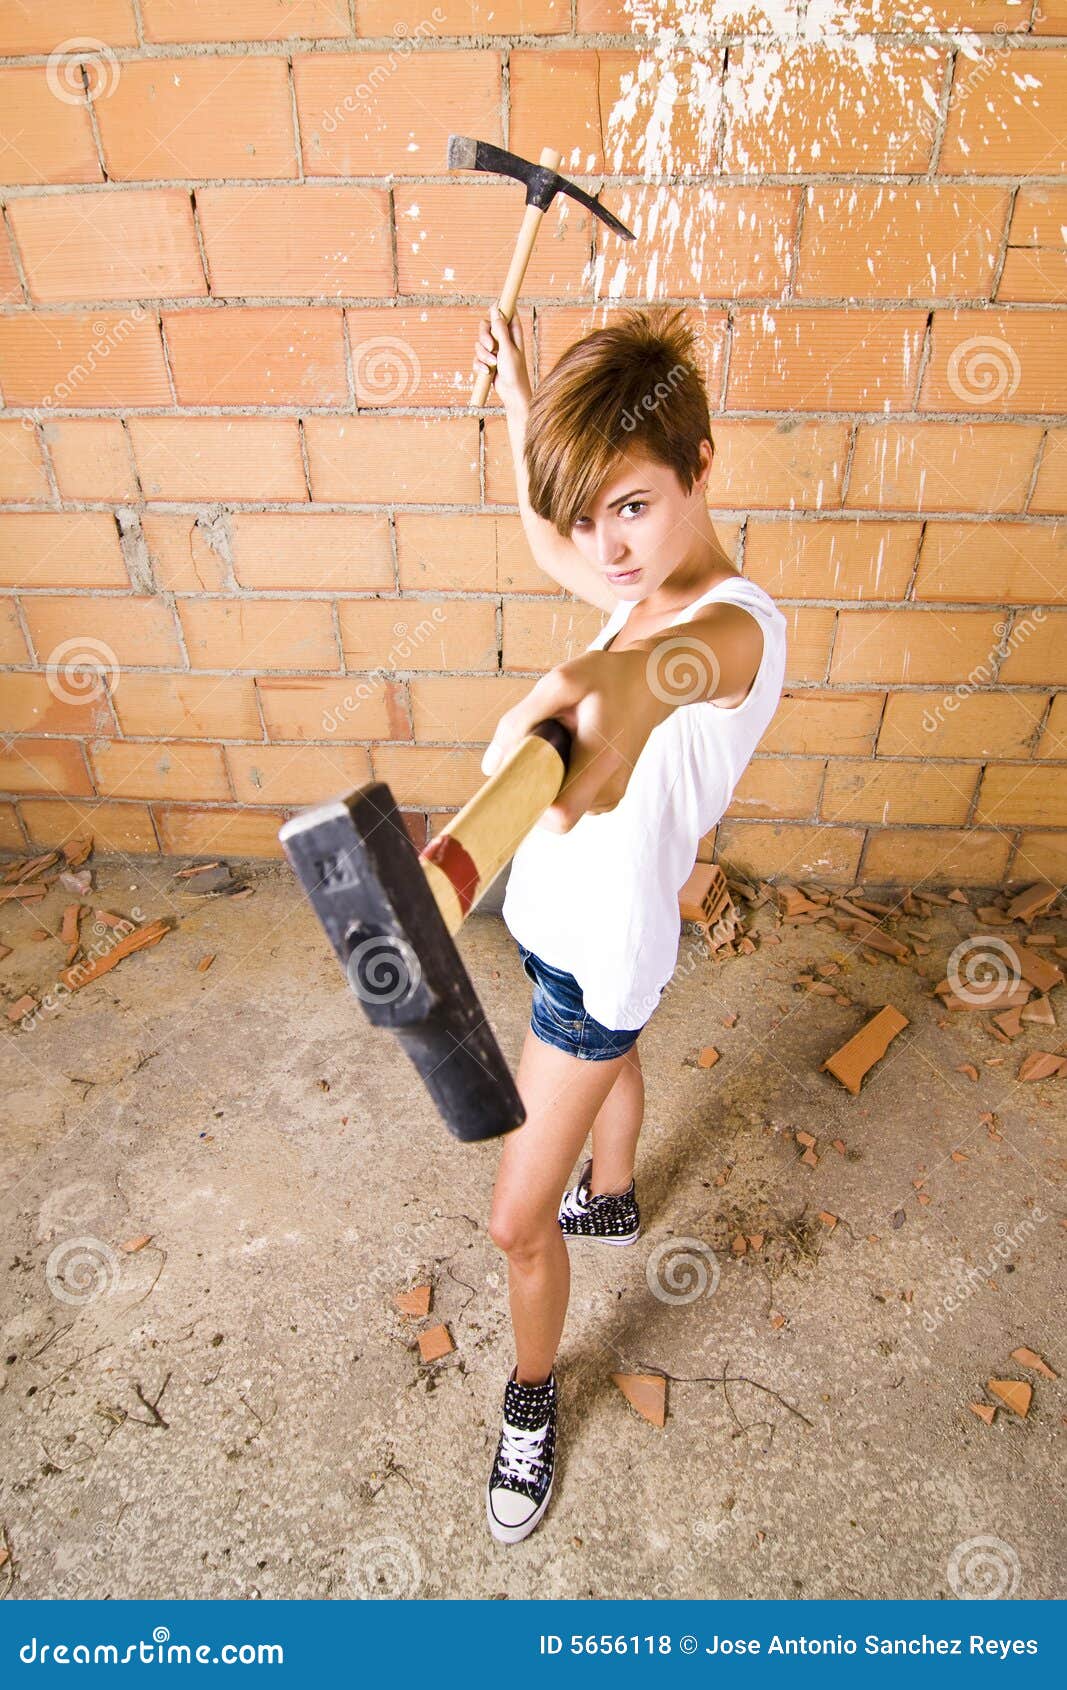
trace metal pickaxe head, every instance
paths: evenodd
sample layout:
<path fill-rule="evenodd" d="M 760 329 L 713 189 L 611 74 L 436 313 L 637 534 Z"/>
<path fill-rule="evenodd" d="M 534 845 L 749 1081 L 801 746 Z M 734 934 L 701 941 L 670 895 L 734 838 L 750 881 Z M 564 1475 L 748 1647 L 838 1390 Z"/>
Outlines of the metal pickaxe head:
<path fill-rule="evenodd" d="M 452 135 L 448 144 L 448 168 L 472 169 L 510 176 L 526 184 L 526 205 L 534 205 L 544 214 L 558 192 L 565 193 L 592 212 L 617 234 L 628 240 L 636 239 L 635 235 L 596 199 L 556 172 L 489 143 L 464 136 Z"/>

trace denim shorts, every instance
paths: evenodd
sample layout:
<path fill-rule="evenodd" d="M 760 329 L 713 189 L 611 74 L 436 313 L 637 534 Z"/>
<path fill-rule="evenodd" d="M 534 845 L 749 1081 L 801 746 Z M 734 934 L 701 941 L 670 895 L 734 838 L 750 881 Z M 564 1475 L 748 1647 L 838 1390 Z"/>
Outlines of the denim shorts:
<path fill-rule="evenodd" d="M 604 1026 L 586 1012 L 580 985 L 570 973 L 553 968 L 516 940 L 524 971 L 534 984 L 530 1025 L 535 1035 L 543 1041 L 582 1060 L 609 1060 L 631 1050 L 643 1028 L 613 1030 Z"/>

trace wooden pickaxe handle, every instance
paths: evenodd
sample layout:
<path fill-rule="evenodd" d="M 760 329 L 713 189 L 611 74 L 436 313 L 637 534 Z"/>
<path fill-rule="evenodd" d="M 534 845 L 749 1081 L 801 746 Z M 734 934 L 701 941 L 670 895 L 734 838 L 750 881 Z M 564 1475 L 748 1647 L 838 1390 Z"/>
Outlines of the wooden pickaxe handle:
<path fill-rule="evenodd" d="M 515 310 L 518 297 L 532 253 L 536 236 L 544 215 L 543 211 L 535 205 L 527 205 L 509 270 L 500 295 L 499 308 L 506 322 L 510 322 Z M 485 405 L 494 377 L 492 371 L 482 368 L 476 379 L 470 395 L 470 406 L 480 407 Z M 561 161 L 562 153 L 546 147 L 540 154 L 539 165 L 555 171 Z"/>
<path fill-rule="evenodd" d="M 555 717 L 538 724 L 514 749 L 497 770 L 419 855 L 433 896 L 450 934 L 454 934 L 538 819 L 556 797 L 566 777 L 572 739 L 571 731 Z"/>

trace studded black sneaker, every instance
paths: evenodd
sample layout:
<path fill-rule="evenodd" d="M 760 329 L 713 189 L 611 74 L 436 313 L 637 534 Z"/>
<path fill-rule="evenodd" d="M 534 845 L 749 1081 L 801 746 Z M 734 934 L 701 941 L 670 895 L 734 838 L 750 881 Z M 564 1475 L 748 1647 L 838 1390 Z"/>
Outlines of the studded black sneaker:
<path fill-rule="evenodd" d="M 553 1486 L 557 1415 L 557 1384 L 554 1372 L 539 1386 L 517 1383 L 514 1367 L 505 1389 L 502 1430 L 486 1489 L 487 1520 L 493 1537 L 501 1543 L 519 1542 L 533 1531 L 547 1508 Z"/>
<path fill-rule="evenodd" d="M 625 1193 L 591 1195 L 589 1189 L 592 1167 L 591 1159 L 585 1163 L 577 1185 L 563 1196 L 558 1215 L 559 1224 L 566 1238 L 591 1239 L 615 1245 L 625 1245 L 634 1242 L 640 1234 L 640 1217 L 633 1179 Z"/>

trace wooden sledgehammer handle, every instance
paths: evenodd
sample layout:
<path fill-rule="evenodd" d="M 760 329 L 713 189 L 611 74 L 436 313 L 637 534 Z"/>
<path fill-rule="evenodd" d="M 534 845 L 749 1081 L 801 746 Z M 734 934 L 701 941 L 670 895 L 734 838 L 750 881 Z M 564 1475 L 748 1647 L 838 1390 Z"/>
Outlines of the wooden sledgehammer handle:
<path fill-rule="evenodd" d="M 499 309 L 506 322 L 510 322 L 531 256 L 536 235 L 544 214 L 537 206 L 527 205 L 509 270 L 499 300 Z M 473 407 L 485 406 L 494 377 L 492 371 L 483 368 L 478 374 L 471 392 L 470 403 Z M 561 161 L 562 153 L 546 147 L 540 154 L 539 165 L 555 171 Z"/>
<path fill-rule="evenodd" d="M 549 804 L 555 799 L 566 777 L 572 737 L 569 729 L 555 718 L 548 718 L 531 731 L 443 830 L 419 854 L 433 896 L 450 934 L 454 934 Z"/>

